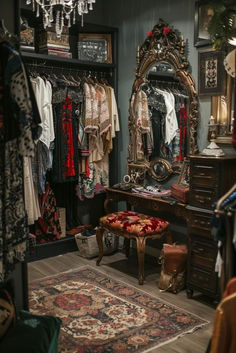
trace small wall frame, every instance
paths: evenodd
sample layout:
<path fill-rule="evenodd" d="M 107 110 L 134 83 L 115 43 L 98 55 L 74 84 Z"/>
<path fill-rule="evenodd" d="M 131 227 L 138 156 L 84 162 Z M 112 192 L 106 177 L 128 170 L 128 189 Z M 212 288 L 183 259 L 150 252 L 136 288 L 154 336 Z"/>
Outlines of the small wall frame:
<path fill-rule="evenodd" d="M 208 25 L 214 13 L 212 7 L 205 0 L 195 1 L 195 13 L 194 34 L 194 46 L 197 47 L 209 46 L 212 44 L 210 39 L 210 35 L 208 31 Z"/>
<path fill-rule="evenodd" d="M 78 37 L 78 59 L 81 60 L 91 61 L 94 62 L 107 63 L 112 64 L 112 47 L 111 34 L 107 34 L 85 33 L 80 33 Z"/>
<path fill-rule="evenodd" d="M 199 52 L 198 76 L 198 95 L 207 95 L 211 96 L 220 95 L 225 95 L 226 85 L 226 72 L 224 69 L 223 62 L 225 54 L 223 51 L 210 50 L 204 51 Z"/>

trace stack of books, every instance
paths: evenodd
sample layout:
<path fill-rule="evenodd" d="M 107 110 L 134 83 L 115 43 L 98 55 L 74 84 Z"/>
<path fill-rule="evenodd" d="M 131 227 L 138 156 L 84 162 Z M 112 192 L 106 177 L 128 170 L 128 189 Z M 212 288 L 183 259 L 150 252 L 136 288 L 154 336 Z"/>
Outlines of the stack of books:
<path fill-rule="evenodd" d="M 72 54 L 70 51 L 69 39 L 69 35 L 65 30 L 63 34 L 62 34 L 60 38 L 57 37 L 56 32 L 52 30 L 41 30 L 38 35 L 39 42 L 39 53 L 44 54 L 67 58 L 72 58 Z"/>

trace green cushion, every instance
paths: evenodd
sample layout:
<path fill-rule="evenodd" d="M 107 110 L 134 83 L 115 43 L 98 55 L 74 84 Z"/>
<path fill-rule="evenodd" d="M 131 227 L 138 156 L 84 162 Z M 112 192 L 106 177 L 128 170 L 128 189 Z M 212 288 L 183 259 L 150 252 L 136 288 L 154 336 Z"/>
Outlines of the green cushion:
<path fill-rule="evenodd" d="M 61 320 L 59 318 L 51 316 L 41 316 L 32 314 L 26 311 L 19 311 L 19 319 L 16 323 L 15 326 L 9 329 L 3 340 L 1 341 L 0 346 L 0 352 L 5 353 L 58 353 L 58 337 L 60 329 L 61 324 Z"/>
<path fill-rule="evenodd" d="M 0 288 L 0 340 L 3 339 L 4 335 L 6 335 L 7 331 L 14 325 L 16 316 L 14 303 L 11 295 L 5 286 L 5 288 Z"/>

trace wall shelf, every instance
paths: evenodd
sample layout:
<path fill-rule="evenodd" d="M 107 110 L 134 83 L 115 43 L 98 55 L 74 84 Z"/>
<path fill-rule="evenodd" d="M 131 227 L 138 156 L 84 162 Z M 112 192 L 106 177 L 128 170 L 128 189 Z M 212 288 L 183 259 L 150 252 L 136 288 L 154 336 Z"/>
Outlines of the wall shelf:
<path fill-rule="evenodd" d="M 71 66 L 69 65 L 74 66 L 76 65 L 81 67 L 86 67 L 90 66 L 94 68 L 108 68 L 106 69 L 112 68 L 110 69 L 115 68 L 115 64 L 99 63 L 97 62 L 83 61 L 76 59 L 72 59 L 43 54 L 32 52 L 21 51 L 21 56 L 26 60 L 31 60 L 44 61 L 48 63 L 56 63 Z"/>

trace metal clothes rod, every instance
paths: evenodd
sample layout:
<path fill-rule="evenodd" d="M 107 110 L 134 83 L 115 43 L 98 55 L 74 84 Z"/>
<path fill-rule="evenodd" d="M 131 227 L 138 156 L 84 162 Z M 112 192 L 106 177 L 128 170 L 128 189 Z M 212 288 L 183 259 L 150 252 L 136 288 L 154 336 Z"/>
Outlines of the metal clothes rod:
<path fill-rule="evenodd" d="M 63 72 L 64 73 L 71 73 L 73 72 L 78 74 L 94 76 L 94 75 L 98 75 L 102 77 L 112 77 L 112 72 L 94 70 L 82 69 L 70 68 L 66 68 L 63 66 L 49 66 L 44 63 L 25 63 L 26 67 L 30 68 L 35 71 L 41 72 L 45 70 L 45 69 L 48 70 L 53 73 L 54 72 L 58 70 Z"/>

